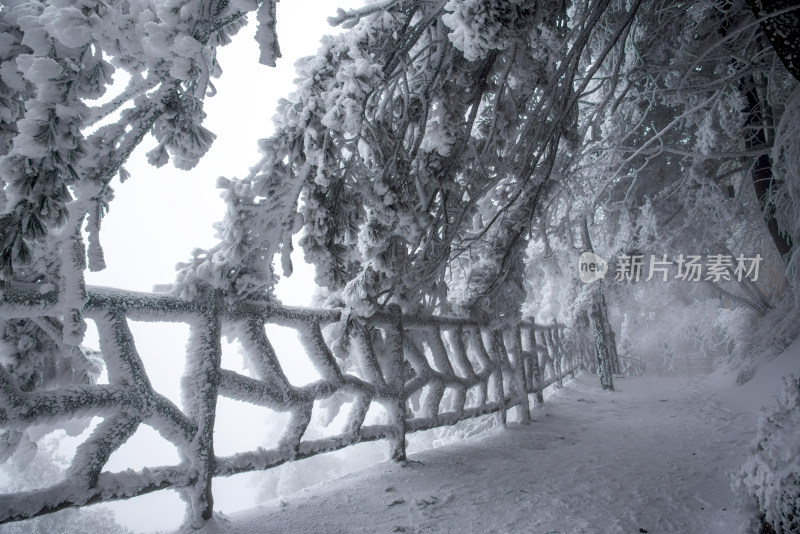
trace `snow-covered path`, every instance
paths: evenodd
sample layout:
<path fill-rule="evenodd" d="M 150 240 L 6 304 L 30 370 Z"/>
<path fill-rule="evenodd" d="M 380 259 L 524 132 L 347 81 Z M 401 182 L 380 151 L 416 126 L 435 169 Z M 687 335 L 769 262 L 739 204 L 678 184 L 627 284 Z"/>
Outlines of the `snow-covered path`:
<path fill-rule="evenodd" d="M 527 426 L 511 425 L 443 447 L 413 454 L 404 466 L 386 463 L 297 493 L 243 513 L 217 517 L 202 530 L 207 533 L 417 533 L 438 532 L 475 533 L 739 533 L 742 520 L 734 504 L 728 472 L 742 463 L 754 432 L 755 412 L 735 413 L 700 380 L 650 377 L 616 379 L 617 392 L 601 391 L 597 377 L 584 373 L 555 393 L 536 414 L 534 422 Z"/>

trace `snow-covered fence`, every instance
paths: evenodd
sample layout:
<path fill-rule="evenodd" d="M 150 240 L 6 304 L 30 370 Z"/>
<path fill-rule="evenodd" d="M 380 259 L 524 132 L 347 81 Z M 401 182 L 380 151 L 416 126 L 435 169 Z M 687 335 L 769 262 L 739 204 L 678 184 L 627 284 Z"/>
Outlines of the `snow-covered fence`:
<path fill-rule="evenodd" d="M 368 318 L 348 318 L 341 309 L 322 310 L 249 303 L 226 307 L 217 300 L 187 302 L 165 294 L 137 293 L 103 288 L 89 288 L 83 314 L 97 324 L 102 355 L 108 371 L 108 384 L 77 386 L 59 390 L 23 392 L 0 364 L 0 430 L 14 430 L 81 417 L 98 416 L 104 420 L 79 447 L 64 480 L 44 489 L 0 495 L 0 523 L 20 520 L 71 507 L 133 497 L 166 488 L 177 488 L 187 503 L 187 520 L 197 526 L 210 517 L 213 505 L 212 478 L 268 468 L 361 442 L 386 439 L 393 459 L 404 460 L 406 433 L 448 425 L 484 414 L 497 413 L 504 423 L 508 410 L 516 407 L 520 422 L 529 420 L 529 394 L 541 402 L 543 388 L 576 371 L 582 362 L 564 349 L 564 327 L 523 322 L 512 328 L 494 330 L 472 321 L 447 317 L 402 315 L 397 307 Z M 190 330 L 182 388 L 182 409 L 153 389 L 136 347 L 128 320 L 188 323 Z M 221 457 L 215 455 L 213 437 L 217 400 L 219 395 L 291 414 L 277 446 Z M 111 454 L 133 435 L 141 423 L 149 425 L 177 447 L 182 461 L 177 465 L 114 473 L 102 471 Z M 289 382 L 266 334 L 265 323 L 295 329 L 321 379 L 299 388 Z M 0 312 L 6 318 L 39 318 L 63 314 L 57 295 L 3 287 Z M 303 440 L 315 403 L 339 393 L 350 399 L 348 420 L 341 434 L 317 440 Z M 255 378 L 221 368 L 221 336 L 223 328 L 234 330 L 250 361 Z M 345 358 L 335 357 L 323 334 L 324 326 L 342 325 L 352 354 Z M 380 424 L 364 424 L 371 403 L 382 404 L 387 416 Z"/>

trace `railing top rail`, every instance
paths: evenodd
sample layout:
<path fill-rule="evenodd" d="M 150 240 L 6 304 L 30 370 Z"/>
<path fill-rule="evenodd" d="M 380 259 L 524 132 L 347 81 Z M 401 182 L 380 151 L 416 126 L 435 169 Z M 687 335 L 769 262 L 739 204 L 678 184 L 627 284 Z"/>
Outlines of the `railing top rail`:
<path fill-rule="evenodd" d="M 112 308 L 122 311 L 133 319 L 183 322 L 187 316 L 204 313 L 217 305 L 207 300 L 187 301 L 166 293 L 151 293 L 97 286 L 87 286 L 87 299 L 83 308 L 89 314 Z M 339 321 L 346 310 L 339 308 L 326 309 L 289 306 L 266 302 L 247 301 L 217 308 L 224 318 L 233 319 L 261 316 L 265 322 L 290 324 L 310 320 L 326 323 Z M 33 283 L 22 286 L 0 286 L 0 313 L 7 317 L 28 318 L 59 314 L 62 310 L 59 304 L 57 291 L 49 285 L 38 288 Z M 457 328 L 492 328 L 491 324 L 465 318 L 425 314 L 403 314 L 404 327 L 413 329 L 434 326 L 447 330 Z M 523 320 L 517 323 L 524 328 L 533 328 L 538 331 L 566 327 L 562 323 L 544 324 Z M 371 323 L 379 325 L 392 324 L 391 313 L 380 311 L 368 318 Z"/>

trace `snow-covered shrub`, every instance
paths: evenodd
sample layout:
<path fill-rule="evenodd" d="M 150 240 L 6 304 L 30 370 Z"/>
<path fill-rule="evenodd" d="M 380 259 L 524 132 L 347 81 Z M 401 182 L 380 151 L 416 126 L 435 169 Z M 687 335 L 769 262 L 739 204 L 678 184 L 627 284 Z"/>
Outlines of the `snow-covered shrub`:
<path fill-rule="evenodd" d="M 758 423 L 758 434 L 752 445 L 751 455 L 734 476 L 733 487 L 745 501 L 745 505 L 753 515 L 753 521 L 761 520 L 761 533 L 770 532 L 770 526 L 777 534 L 800 532 L 800 380 L 793 378 L 784 378 L 785 384 L 779 395 L 776 405 L 762 410 Z"/>
<path fill-rule="evenodd" d="M 800 223 L 795 215 L 800 207 L 800 86 L 796 86 L 789 97 L 785 111 L 780 120 L 776 129 L 776 135 L 772 153 L 774 163 L 774 171 L 777 178 L 775 189 L 772 193 L 776 208 L 776 218 L 780 228 L 784 229 L 796 243 L 800 237 Z M 787 277 L 796 299 L 800 302 L 800 256 L 796 247 L 788 259 Z"/>
<path fill-rule="evenodd" d="M 751 372 L 750 379 L 758 370 L 758 365 L 749 370 L 753 363 L 763 358 L 771 359 L 784 351 L 798 335 L 797 324 L 800 319 L 800 309 L 794 305 L 794 295 L 788 293 L 780 300 L 761 318 L 751 310 L 741 307 L 720 310 L 714 322 L 718 327 L 726 347 L 728 358 L 734 369 L 738 369 L 742 383 L 747 381 L 747 374 Z"/>
<path fill-rule="evenodd" d="M 53 482 L 64 478 L 69 462 L 59 451 L 59 441 L 64 435 L 58 431 L 39 441 L 38 445 L 28 440 L 26 447 L 34 447 L 16 455 L 14 460 L 0 465 L 0 480 L 2 480 L 4 492 L 27 491 L 43 487 Z M 111 509 L 99 506 L 88 508 L 69 508 L 50 514 L 18 522 L 3 524 L 0 530 L 3 534 L 24 534 L 47 533 L 72 534 L 97 533 L 112 534 L 134 534 L 131 530 L 117 523 Z M 24 434 L 16 433 L 25 439 Z M 19 456 L 27 456 L 24 460 Z"/>

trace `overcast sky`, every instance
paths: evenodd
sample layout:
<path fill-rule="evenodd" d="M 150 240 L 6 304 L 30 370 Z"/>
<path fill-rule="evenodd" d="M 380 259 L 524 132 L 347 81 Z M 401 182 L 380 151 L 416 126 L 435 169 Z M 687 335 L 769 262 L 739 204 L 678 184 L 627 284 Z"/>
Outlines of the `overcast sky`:
<path fill-rule="evenodd" d="M 283 57 L 278 59 L 276 69 L 259 65 L 254 25 L 241 30 L 230 45 L 220 48 L 218 55 L 224 74 L 213 82 L 219 92 L 205 101 L 206 127 L 218 136 L 209 152 L 192 171 L 181 171 L 168 164 L 160 169 L 147 165 L 144 154 L 156 144 L 151 136 L 133 154 L 126 168 L 133 176 L 122 185 L 115 179 L 116 197 L 103 221 L 101 239 L 108 269 L 97 273 L 87 273 L 87 284 L 151 291 L 153 285 L 174 282 L 176 262 L 187 260 L 194 247 L 206 248 L 216 244 L 211 224 L 223 218 L 224 205 L 215 186 L 217 176 L 242 177 L 258 161 L 257 140 L 270 135 L 273 130 L 272 118 L 279 98 L 285 97 L 293 90 L 294 64 L 298 58 L 316 53 L 320 36 L 336 31 L 325 21 L 340 7 L 363 5 L 363 0 L 291 0 L 277 3 L 278 33 Z M 302 268 L 302 254 L 298 254 L 294 262 L 299 272 L 294 278 L 302 278 L 290 288 L 282 287 L 279 296 L 296 304 L 307 303 L 310 294 L 309 271 Z"/>

